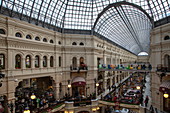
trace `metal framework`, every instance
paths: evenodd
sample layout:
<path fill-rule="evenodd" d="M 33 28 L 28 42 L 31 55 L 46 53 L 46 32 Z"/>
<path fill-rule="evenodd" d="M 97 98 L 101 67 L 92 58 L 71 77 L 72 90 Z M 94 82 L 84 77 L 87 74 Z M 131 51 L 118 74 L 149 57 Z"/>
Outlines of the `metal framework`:
<path fill-rule="evenodd" d="M 170 0 L 0 0 L 0 13 L 12 17 L 18 18 L 22 20 L 55 30 L 58 30 L 64 33 L 75 33 L 76 30 L 81 31 L 81 33 L 85 33 L 91 31 L 90 34 L 99 34 L 106 39 L 115 43 L 132 52 L 133 53 L 137 54 L 144 51 L 147 52 L 149 51 L 150 37 L 150 31 L 154 25 L 153 23 L 162 19 L 164 19 L 170 15 Z M 169 20 L 166 21 L 169 22 Z"/>

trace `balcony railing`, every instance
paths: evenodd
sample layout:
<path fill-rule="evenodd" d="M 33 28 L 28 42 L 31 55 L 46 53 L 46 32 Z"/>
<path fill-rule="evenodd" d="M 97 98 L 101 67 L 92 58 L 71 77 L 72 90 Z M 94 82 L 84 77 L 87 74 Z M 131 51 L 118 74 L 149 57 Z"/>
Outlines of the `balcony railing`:
<path fill-rule="evenodd" d="M 79 71 L 83 70 L 87 71 L 88 69 L 87 65 L 86 64 L 82 64 L 82 65 L 75 67 L 76 66 L 72 67 L 74 66 L 70 66 L 70 70 L 72 71 L 76 71 L 81 72 Z"/>
<path fill-rule="evenodd" d="M 158 65 L 156 69 L 157 69 L 158 72 L 170 72 L 170 67 L 163 67 L 162 65 Z"/>
<path fill-rule="evenodd" d="M 92 103 L 91 104 L 91 99 L 82 99 L 80 100 L 74 100 L 74 104 L 73 105 L 74 107 L 78 106 L 82 106 L 91 105 Z"/>

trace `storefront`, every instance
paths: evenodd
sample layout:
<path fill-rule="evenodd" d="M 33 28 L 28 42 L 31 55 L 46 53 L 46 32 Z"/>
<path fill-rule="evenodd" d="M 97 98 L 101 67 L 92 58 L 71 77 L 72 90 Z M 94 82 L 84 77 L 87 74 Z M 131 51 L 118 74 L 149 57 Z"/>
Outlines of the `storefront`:
<path fill-rule="evenodd" d="M 163 94 L 163 110 L 169 112 L 170 112 L 170 80 L 166 80 L 168 81 L 163 81 L 162 84 L 161 84 L 159 89 L 161 93 L 162 91 Z"/>
<path fill-rule="evenodd" d="M 81 96 L 81 97 L 86 95 L 85 92 L 86 81 L 85 80 L 83 77 L 75 77 L 72 81 L 71 85 L 72 87 L 72 93 L 73 97 Z"/>
<path fill-rule="evenodd" d="M 52 86 L 52 81 L 50 77 L 40 77 L 42 78 L 37 78 L 25 79 L 19 83 L 18 87 L 16 87 L 15 96 L 16 100 L 15 101 L 16 109 L 15 107 L 16 113 L 18 113 L 25 110 L 28 106 L 29 107 L 31 111 L 32 110 L 37 112 L 42 109 L 46 106 L 48 106 L 52 105 L 55 100 L 54 94 L 54 90 Z"/>

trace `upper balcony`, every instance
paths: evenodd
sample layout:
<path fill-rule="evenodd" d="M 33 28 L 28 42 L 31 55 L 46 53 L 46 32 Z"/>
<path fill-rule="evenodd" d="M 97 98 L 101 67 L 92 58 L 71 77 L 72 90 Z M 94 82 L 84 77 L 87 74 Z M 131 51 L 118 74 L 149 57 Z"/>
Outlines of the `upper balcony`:
<path fill-rule="evenodd" d="M 84 64 L 80 64 L 80 66 L 72 66 L 71 64 L 70 68 L 71 72 L 79 72 L 77 73 L 82 72 L 87 72 L 88 70 L 88 69 L 87 65 L 83 63 Z"/>
<path fill-rule="evenodd" d="M 166 67 L 161 64 L 158 64 L 156 68 L 156 71 L 159 72 L 165 72 L 163 73 L 167 72 L 170 73 L 170 67 Z"/>

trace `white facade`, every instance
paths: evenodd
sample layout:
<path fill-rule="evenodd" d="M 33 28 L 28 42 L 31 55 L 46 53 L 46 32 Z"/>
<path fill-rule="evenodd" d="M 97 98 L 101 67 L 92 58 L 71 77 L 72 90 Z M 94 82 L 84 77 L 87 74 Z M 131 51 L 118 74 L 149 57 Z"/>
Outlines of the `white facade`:
<path fill-rule="evenodd" d="M 5 58 L 5 69 L 1 69 L 3 74 L 4 72 L 5 76 L 2 83 L 2 87 L 0 87 L 0 95 L 6 95 L 9 101 L 15 99 L 15 89 L 21 81 L 26 80 L 43 77 L 50 77 L 53 81 L 53 87 L 55 91 L 55 96 L 57 99 L 63 97 L 67 91 L 68 80 L 72 81 L 75 77 L 79 76 L 83 77 L 86 81 L 86 90 L 88 90 L 86 96 L 94 92 L 94 79 L 98 77 L 97 67 L 98 63 L 97 59 L 100 58 L 100 63 L 107 64 L 120 64 L 120 62 L 132 62 L 137 60 L 137 56 L 129 52 L 107 42 L 95 36 L 91 35 L 66 34 L 64 34 L 51 30 L 37 26 L 8 17 L 0 16 L 0 29 L 3 29 L 5 32 L 5 34 L 0 34 L 0 54 L 4 54 Z M 72 60 L 74 56 L 77 60 L 77 66 L 79 66 L 79 61 L 82 56 L 84 58 L 84 62 L 88 67 L 88 71 L 80 71 L 80 74 L 76 71 L 71 71 L 70 67 L 72 64 Z M 104 75 L 103 86 L 106 90 L 107 79 L 110 79 L 110 87 L 112 84 L 112 79 L 115 79 L 116 82 L 120 82 L 120 80 L 128 76 L 128 73 L 120 73 L 116 72 L 110 76 L 106 76 L 107 72 L 106 71 Z M 21 57 L 21 69 L 15 69 L 16 63 L 15 58 L 18 53 Z M 31 67 L 29 68 L 26 67 L 26 59 L 25 59 L 28 54 L 31 58 Z M 35 56 L 38 55 L 40 59 L 39 60 L 39 66 L 37 69 L 35 66 Z M 47 67 L 43 67 L 43 58 L 45 55 L 47 58 Z M 54 66 L 50 67 L 50 58 L 52 55 L 54 59 L 53 62 Z M 17 37 L 15 36 L 17 32 L 21 33 L 22 37 Z M 59 91 L 59 84 L 62 83 L 62 91 Z M 26 39 L 26 35 L 30 35 L 33 39 Z M 47 42 L 43 42 L 43 38 L 47 38 Z M 40 41 L 35 40 L 35 37 L 39 37 Z M 54 43 L 50 43 L 50 40 L 53 40 Z M 75 42 L 78 45 L 73 45 L 73 42 Z M 27 84 L 28 88 L 30 85 L 28 82 Z M 59 63 L 61 59 L 61 66 Z"/>

